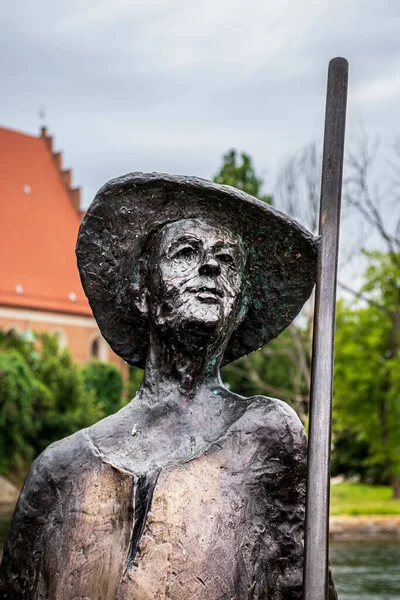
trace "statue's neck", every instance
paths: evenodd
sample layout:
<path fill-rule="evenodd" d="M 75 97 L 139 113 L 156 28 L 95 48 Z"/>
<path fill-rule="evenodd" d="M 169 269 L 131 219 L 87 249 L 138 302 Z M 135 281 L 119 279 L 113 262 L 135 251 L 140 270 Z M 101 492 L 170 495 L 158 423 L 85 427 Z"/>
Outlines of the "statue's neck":
<path fill-rule="evenodd" d="M 208 345 L 201 341 L 187 339 L 183 342 L 171 336 L 160 335 L 156 332 L 151 332 L 145 373 L 141 390 L 141 395 L 146 397 L 153 402 L 163 401 L 167 396 L 176 399 L 182 398 L 194 401 L 198 395 L 202 396 L 205 389 L 213 390 L 221 384 L 219 369 L 224 348 L 215 348 L 212 343 Z"/>

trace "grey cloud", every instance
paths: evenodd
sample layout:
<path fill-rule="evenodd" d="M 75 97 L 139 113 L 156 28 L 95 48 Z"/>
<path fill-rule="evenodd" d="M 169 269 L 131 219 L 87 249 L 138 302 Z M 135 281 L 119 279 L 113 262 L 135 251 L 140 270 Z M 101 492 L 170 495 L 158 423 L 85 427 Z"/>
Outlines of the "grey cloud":
<path fill-rule="evenodd" d="M 46 0 L 21 0 L 2 8 L 1 30 L 4 92 L 0 100 L 2 124 L 34 133 L 38 130 L 38 109 L 44 103 L 49 127 L 56 136 L 56 146 L 64 150 L 66 164 L 73 168 L 76 182 L 84 186 L 86 204 L 107 179 L 132 169 L 155 170 L 211 176 L 219 167 L 221 154 L 232 145 L 253 154 L 257 169 L 267 173 L 267 187 L 272 188 L 275 173 L 283 157 L 322 134 L 327 62 L 333 55 L 345 55 L 350 61 L 349 127 L 362 116 L 366 128 L 389 136 L 393 135 L 393 122 L 398 121 L 398 106 L 390 96 L 363 100 L 362 89 L 384 79 L 390 82 L 399 72 L 400 51 L 398 46 L 399 10 L 396 1 L 351 0 L 334 2 L 311 0 L 258 2 L 254 0 L 207 0 L 200 4 L 173 0 L 72 2 L 61 4 Z"/>

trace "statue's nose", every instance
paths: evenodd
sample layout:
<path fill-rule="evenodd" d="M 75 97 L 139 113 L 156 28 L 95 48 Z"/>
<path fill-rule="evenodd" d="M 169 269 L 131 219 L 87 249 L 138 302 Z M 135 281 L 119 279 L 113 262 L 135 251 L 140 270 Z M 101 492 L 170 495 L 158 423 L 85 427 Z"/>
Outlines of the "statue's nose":
<path fill-rule="evenodd" d="M 221 270 L 218 262 L 213 256 L 207 255 L 199 269 L 199 275 L 205 275 L 214 276 L 219 275 Z"/>

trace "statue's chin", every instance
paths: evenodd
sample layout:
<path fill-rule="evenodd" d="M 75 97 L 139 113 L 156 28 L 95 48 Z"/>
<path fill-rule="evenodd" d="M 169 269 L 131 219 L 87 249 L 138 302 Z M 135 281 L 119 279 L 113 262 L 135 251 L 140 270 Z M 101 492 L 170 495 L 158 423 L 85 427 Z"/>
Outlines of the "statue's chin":
<path fill-rule="evenodd" d="M 168 328 L 169 331 L 164 330 L 169 339 L 179 339 L 180 342 L 189 346 L 197 346 L 204 349 L 208 346 L 212 345 L 216 342 L 221 345 L 221 338 L 224 334 L 224 329 L 220 318 L 206 319 L 197 318 L 192 316 L 191 318 L 183 319 L 179 320 L 174 328 Z"/>
<path fill-rule="evenodd" d="M 223 342 L 224 334 L 229 335 L 229 320 L 224 313 L 220 303 L 207 303 L 195 301 L 191 298 L 191 302 L 187 302 L 172 308 L 170 305 L 166 311 L 164 306 L 153 318 L 153 322 L 157 329 L 163 333 L 167 340 L 179 339 L 180 342 L 185 343 L 185 336 L 188 336 L 188 342 L 191 346 L 197 337 L 199 341 L 205 338 L 208 344 L 218 340 L 219 344 Z"/>
<path fill-rule="evenodd" d="M 200 336 L 213 334 L 217 336 L 221 333 L 223 329 L 219 320 L 195 320 L 186 323 L 183 328 L 187 333 L 196 334 Z"/>

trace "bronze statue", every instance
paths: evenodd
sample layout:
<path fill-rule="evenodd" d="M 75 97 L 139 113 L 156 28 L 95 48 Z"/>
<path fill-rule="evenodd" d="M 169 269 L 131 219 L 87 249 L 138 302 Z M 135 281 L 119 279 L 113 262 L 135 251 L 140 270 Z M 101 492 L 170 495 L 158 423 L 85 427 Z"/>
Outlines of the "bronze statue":
<path fill-rule="evenodd" d="M 261 347 L 291 323 L 309 296 L 315 281 L 317 242 L 306 230 L 277 210 L 237 190 L 192 177 L 134 173 L 111 181 L 99 191 L 81 226 L 76 252 L 83 285 L 102 333 L 116 353 L 130 364 L 146 368 L 139 394 L 118 413 L 47 448 L 31 467 L 14 515 L 0 571 L 3 600 L 243 600 L 300 600 L 302 596 L 303 529 L 306 467 L 306 435 L 294 411 L 282 401 L 260 396 L 244 398 L 225 388 L 219 374 L 220 366 Z"/>

